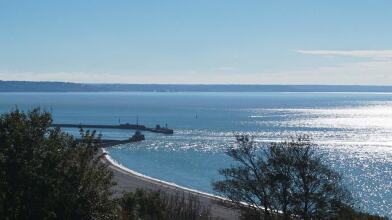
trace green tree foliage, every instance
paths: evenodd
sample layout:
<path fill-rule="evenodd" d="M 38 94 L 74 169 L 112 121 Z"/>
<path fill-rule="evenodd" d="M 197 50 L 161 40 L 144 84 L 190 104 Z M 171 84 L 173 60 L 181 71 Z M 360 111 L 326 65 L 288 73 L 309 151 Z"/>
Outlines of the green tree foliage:
<path fill-rule="evenodd" d="M 211 220 L 217 218 L 212 218 L 208 209 L 202 207 L 198 199 L 190 195 L 168 195 L 158 191 L 147 191 L 139 189 L 134 192 L 124 194 L 120 201 L 121 210 L 120 217 L 125 220 L 136 220 L 140 219 L 147 220 Z"/>
<path fill-rule="evenodd" d="M 77 140 L 57 129 L 49 128 L 52 122 L 51 115 L 38 109 L 25 113 L 18 110 L 0 116 L 0 216 L 4 219 L 111 219 L 115 218 L 116 205 L 111 198 L 112 193 L 111 188 L 114 184 L 112 180 L 112 174 L 97 156 L 99 144 L 99 138 L 97 139 L 95 133 L 81 132 L 82 136 L 81 140 Z"/>
<path fill-rule="evenodd" d="M 290 219 L 295 218 L 308 220 L 313 219 L 341 219 L 345 214 L 348 219 L 355 219 L 354 215 L 360 216 L 352 209 L 351 195 L 342 184 L 341 175 L 332 170 L 324 161 L 321 155 L 316 152 L 316 146 L 304 135 L 286 142 L 272 143 L 257 147 L 253 140 L 247 136 L 237 136 L 237 145 L 230 148 L 227 153 L 236 163 L 232 167 L 219 170 L 224 179 L 213 183 L 215 191 L 230 199 L 236 207 L 240 209 L 244 219 Z"/>

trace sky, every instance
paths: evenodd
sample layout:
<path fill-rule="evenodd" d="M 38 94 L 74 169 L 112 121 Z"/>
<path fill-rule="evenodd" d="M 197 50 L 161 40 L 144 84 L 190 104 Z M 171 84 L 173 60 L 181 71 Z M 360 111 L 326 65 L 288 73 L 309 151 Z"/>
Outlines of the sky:
<path fill-rule="evenodd" d="M 146 83 L 201 84 L 329 84 L 392 85 L 392 0 L 386 0 L 232 0 L 92 0 L 0 0 L 0 80 L 59 81 L 93 83 Z"/>

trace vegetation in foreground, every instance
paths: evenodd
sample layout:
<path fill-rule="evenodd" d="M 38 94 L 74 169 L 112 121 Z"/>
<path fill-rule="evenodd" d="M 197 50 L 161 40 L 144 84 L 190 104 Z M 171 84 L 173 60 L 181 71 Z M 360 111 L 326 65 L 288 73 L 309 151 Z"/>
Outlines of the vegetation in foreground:
<path fill-rule="evenodd" d="M 96 157 L 98 145 L 94 134 L 82 133 L 82 141 L 77 141 L 72 137 L 62 132 L 58 129 L 49 129 L 52 119 L 50 114 L 36 109 L 26 114 L 18 110 L 0 116 L 0 215 L 5 219 L 89 219 L 93 218 L 102 219 L 113 219 L 115 215 L 115 204 L 112 198 L 112 192 L 111 187 L 115 184 L 112 180 L 112 174 L 102 162 Z"/>
<path fill-rule="evenodd" d="M 49 113 L 35 109 L 27 113 L 17 110 L 0 116 L 0 215 L 2 219 L 118 219 L 171 220 L 184 219 L 197 220 L 212 219 L 208 209 L 204 208 L 195 197 L 181 195 L 169 196 L 161 193 L 139 190 L 133 193 L 125 193 L 119 200 L 113 197 L 115 183 L 112 173 L 97 155 L 100 144 L 99 138 L 93 133 L 81 131 L 81 140 L 77 140 L 58 129 L 49 128 L 53 120 Z M 354 211 L 349 194 L 341 184 L 339 175 L 333 171 L 315 154 L 310 142 L 300 139 L 271 145 L 259 155 L 255 149 L 254 144 L 246 135 L 237 137 L 239 145 L 229 150 L 228 154 L 238 162 L 238 166 L 219 171 L 226 179 L 214 184 L 215 189 L 230 199 L 234 208 L 240 209 L 243 219 L 382 219 Z"/>
<path fill-rule="evenodd" d="M 158 192 L 150 192 L 139 190 L 134 193 L 129 193 L 118 199 L 113 198 L 115 181 L 114 183 L 112 173 L 97 155 L 100 144 L 99 138 L 93 133 L 81 131 L 81 140 L 76 140 L 71 136 L 56 129 L 50 128 L 52 121 L 51 114 L 35 109 L 30 112 L 24 113 L 18 110 L 0 116 L 0 219 L 115 219 L 142 219 L 149 220 L 158 219 L 167 220 L 183 219 L 198 220 L 211 219 L 208 209 L 202 208 L 198 200 L 190 196 L 167 196 Z"/>
<path fill-rule="evenodd" d="M 237 144 L 229 149 L 227 153 L 236 163 L 231 167 L 218 171 L 225 178 L 213 184 L 214 190 L 231 201 L 234 207 L 240 210 L 243 219 L 302 219 L 306 220 L 315 219 L 383 219 L 355 211 L 353 207 L 353 200 L 350 193 L 343 185 L 341 175 L 330 168 L 324 161 L 322 156 L 316 152 L 316 147 L 307 136 L 300 136 L 287 142 L 270 143 L 260 147 L 256 146 L 255 142 L 248 136 L 238 135 Z"/>
<path fill-rule="evenodd" d="M 209 209 L 202 207 L 199 200 L 195 197 L 191 195 L 169 195 L 159 192 L 144 191 L 144 190 L 139 189 L 135 192 L 126 193 L 120 200 L 121 211 L 119 216 L 123 219 L 135 220 L 140 219 L 151 220 L 155 219 L 168 220 L 208 220 L 217 219 L 211 217 Z"/>

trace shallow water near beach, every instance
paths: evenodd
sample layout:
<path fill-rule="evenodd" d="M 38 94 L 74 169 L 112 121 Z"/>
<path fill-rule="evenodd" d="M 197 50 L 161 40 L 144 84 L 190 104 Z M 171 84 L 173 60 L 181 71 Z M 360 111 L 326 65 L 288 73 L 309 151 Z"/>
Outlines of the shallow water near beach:
<path fill-rule="evenodd" d="M 358 93 L 199 93 L 195 92 L 173 93 L 125 92 L 127 93 L 0 93 L 0 112 L 8 112 L 16 107 L 26 110 L 39 106 L 52 112 L 56 123 L 80 123 L 101 124 L 136 123 L 136 117 L 139 116 L 139 123 L 152 127 L 158 124 L 167 125 L 176 132 L 172 135 L 154 134 L 145 132 L 146 141 L 118 146 L 108 149 L 110 156 L 124 166 L 146 175 L 197 190 L 212 193 L 211 181 L 219 179 L 217 169 L 229 166 L 231 161 L 224 153 L 226 148 L 234 143 L 234 134 L 244 133 L 254 136 L 257 142 L 280 141 L 297 134 L 309 134 L 320 147 L 328 163 L 344 175 L 344 181 L 351 190 L 358 206 L 367 211 L 392 217 L 392 94 Z M 133 132 L 120 130 L 100 130 L 104 138 L 123 139 L 128 138 Z M 73 134 L 77 134 L 76 129 L 64 129 Z"/>

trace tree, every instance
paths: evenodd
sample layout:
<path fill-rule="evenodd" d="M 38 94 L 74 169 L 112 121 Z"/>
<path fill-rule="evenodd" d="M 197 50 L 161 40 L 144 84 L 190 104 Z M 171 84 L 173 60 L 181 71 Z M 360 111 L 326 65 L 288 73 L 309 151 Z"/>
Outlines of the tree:
<path fill-rule="evenodd" d="M 4 219 L 109 219 L 115 218 L 116 204 L 113 200 L 111 188 L 114 184 L 112 180 L 112 174 L 104 164 L 100 162 L 97 156 L 99 147 L 99 137 L 96 137 L 95 132 L 81 132 L 82 137 L 80 141 L 57 129 L 50 128 L 52 121 L 51 115 L 37 108 L 27 113 L 17 110 L 0 116 L 0 215 Z"/>
<path fill-rule="evenodd" d="M 295 217 L 301 219 L 329 219 L 336 218 L 343 209 L 351 206 L 351 196 L 342 184 L 340 175 L 329 167 L 324 161 L 321 155 L 316 153 L 316 147 L 307 137 L 303 136 L 284 142 L 270 143 L 258 148 L 252 139 L 247 136 L 237 136 L 237 145 L 230 148 L 227 153 L 236 163 L 230 168 L 222 169 L 218 172 L 225 178 L 213 184 L 215 191 L 230 199 L 236 207 L 240 208 L 243 217 L 255 219 L 289 219 Z"/>

